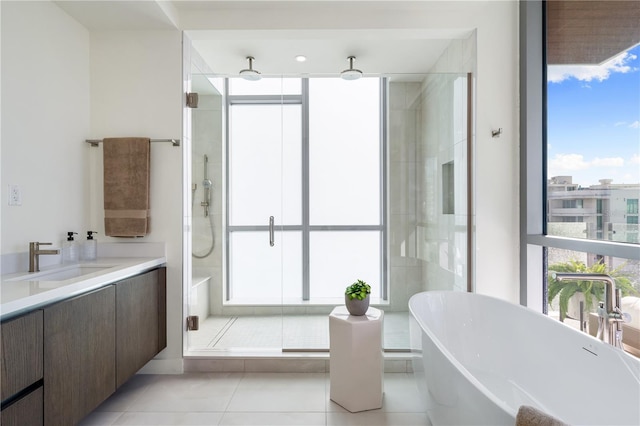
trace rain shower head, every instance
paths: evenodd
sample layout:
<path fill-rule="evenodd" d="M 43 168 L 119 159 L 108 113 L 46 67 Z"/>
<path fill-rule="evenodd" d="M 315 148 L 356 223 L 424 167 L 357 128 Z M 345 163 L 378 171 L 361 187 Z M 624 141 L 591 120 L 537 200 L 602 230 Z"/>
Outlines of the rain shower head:
<path fill-rule="evenodd" d="M 349 61 L 349 68 L 345 70 L 342 71 L 340 75 L 342 79 L 347 80 L 356 80 L 362 77 L 363 73 L 361 70 L 353 68 L 353 62 L 355 58 L 355 56 L 350 56 L 347 58 Z"/>
<path fill-rule="evenodd" d="M 249 63 L 249 67 L 250 68 L 241 70 L 239 73 L 242 78 L 249 81 L 256 81 L 261 79 L 261 76 L 259 71 L 253 69 L 253 62 L 255 58 L 251 56 L 247 56 L 246 59 L 247 59 Z"/>

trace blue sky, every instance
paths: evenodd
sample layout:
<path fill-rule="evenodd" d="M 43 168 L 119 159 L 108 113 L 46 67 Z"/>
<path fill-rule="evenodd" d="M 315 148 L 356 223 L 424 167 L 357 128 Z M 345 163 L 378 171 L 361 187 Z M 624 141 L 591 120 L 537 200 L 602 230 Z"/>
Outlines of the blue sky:
<path fill-rule="evenodd" d="M 640 183 L 640 44 L 599 65 L 548 66 L 548 177 L 563 175 L 573 176 L 573 182 L 586 186 L 598 183 L 599 179 L 610 178 L 614 183 Z"/>

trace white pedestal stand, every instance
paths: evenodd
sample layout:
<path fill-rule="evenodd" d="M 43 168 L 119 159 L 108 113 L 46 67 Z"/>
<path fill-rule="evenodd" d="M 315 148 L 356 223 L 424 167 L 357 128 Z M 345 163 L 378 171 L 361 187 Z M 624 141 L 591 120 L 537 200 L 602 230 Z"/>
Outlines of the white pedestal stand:
<path fill-rule="evenodd" d="M 329 317 L 330 324 L 330 399 L 351 412 L 355 412 L 381 408 L 383 396 L 383 370 L 382 329 L 384 312 L 378 309 L 370 307 L 364 316 L 351 316 L 344 305 L 334 308 Z"/>

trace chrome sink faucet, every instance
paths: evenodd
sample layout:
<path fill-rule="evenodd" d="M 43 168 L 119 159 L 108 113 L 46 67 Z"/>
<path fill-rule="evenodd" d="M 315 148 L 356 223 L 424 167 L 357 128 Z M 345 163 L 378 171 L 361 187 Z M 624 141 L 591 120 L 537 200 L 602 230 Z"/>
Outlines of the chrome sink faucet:
<path fill-rule="evenodd" d="M 588 273 L 557 273 L 553 272 L 551 276 L 559 281 L 599 281 L 605 283 L 604 302 L 599 302 L 598 312 L 598 327 L 597 338 L 618 348 L 622 348 L 622 322 L 630 322 L 630 316 L 621 312 L 621 293 L 620 289 L 616 289 L 614 278 L 606 274 Z"/>
<path fill-rule="evenodd" d="M 39 249 L 41 245 L 52 245 L 52 243 L 30 242 L 29 245 L 29 268 L 28 272 L 39 272 L 39 255 L 53 255 L 61 253 L 59 249 L 43 250 Z"/>

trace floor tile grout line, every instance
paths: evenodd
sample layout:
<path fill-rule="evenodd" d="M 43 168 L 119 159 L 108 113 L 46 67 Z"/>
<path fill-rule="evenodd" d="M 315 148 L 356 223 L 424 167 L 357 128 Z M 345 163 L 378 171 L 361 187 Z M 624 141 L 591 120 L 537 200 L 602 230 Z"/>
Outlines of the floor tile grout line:
<path fill-rule="evenodd" d="M 240 386 L 241 383 L 245 377 L 247 371 L 243 371 L 240 376 L 240 378 L 237 382 L 231 395 L 225 406 L 224 411 L 224 413 L 228 412 L 229 407 Z M 244 362 L 245 364 L 245 360 L 242 360 L 243 366 L 243 370 L 245 369 Z"/>

